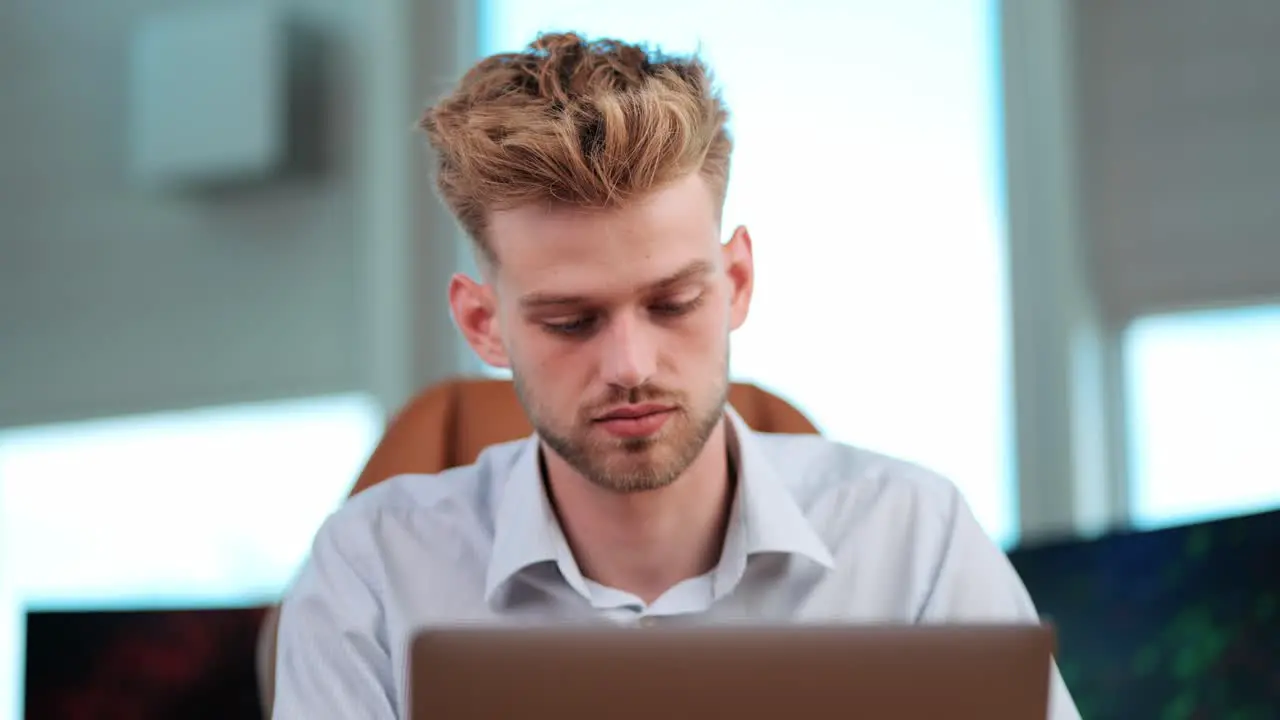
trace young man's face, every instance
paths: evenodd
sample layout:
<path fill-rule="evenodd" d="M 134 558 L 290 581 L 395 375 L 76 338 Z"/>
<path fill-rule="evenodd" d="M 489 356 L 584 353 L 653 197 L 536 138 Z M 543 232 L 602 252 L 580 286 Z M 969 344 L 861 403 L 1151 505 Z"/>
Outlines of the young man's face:
<path fill-rule="evenodd" d="M 728 385 L 729 333 L 747 317 L 753 275 L 750 239 L 741 227 L 728 244 L 721 244 L 715 196 L 697 173 L 623 208 L 599 211 L 531 206 L 495 213 L 489 222 L 489 240 L 497 262 L 484 286 L 456 277 L 450 292 L 455 318 L 477 352 L 488 363 L 511 368 L 523 406 L 543 440 L 575 469 L 600 486 L 627 493 L 669 485 L 695 459 L 721 419 Z"/>

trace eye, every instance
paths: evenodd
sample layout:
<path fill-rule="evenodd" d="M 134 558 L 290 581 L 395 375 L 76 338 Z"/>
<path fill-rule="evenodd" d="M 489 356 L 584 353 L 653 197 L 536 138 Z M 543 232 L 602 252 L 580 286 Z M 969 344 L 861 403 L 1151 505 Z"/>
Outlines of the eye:
<path fill-rule="evenodd" d="M 701 305 L 704 297 L 700 294 L 690 299 L 684 300 L 670 300 L 657 303 L 650 306 L 650 312 L 661 317 L 677 317 L 685 315 L 691 312 Z"/>
<path fill-rule="evenodd" d="M 541 323 L 544 330 L 553 334 L 568 337 L 578 337 L 587 335 L 594 329 L 598 321 L 597 316 L 589 315 L 562 321 L 545 321 Z"/>

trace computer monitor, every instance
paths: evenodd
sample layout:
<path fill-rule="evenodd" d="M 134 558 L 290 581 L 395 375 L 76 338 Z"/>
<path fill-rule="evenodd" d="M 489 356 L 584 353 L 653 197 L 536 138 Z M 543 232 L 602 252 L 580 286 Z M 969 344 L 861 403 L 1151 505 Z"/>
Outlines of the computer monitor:
<path fill-rule="evenodd" d="M 1058 665 L 1083 717 L 1093 720 L 1175 717 L 1236 718 L 1274 718 L 1280 703 L 1280 525 L 1280 510 L 1146 532 L 1117 532 L 1091 541 L 1063 541 L 1016 549 L 1009 554 L 1041 613 L 1058 631 Z"/>
<path fill-rule="evenodd" d="M 26 655 L 24 675 L 24 716 L 31 720 L 92 717 L 161 720 L 260 720 L 262 712 L 254 670 L 256 638 L 263 612 L 260 608 L 241 609 L 176 609 L 133 611 L 48 610 L 26 613 Z"/>

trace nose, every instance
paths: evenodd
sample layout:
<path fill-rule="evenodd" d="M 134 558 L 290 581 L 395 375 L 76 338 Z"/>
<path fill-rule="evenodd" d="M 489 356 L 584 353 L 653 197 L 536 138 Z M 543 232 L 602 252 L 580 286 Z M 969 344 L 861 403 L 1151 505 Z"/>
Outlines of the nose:
<path fill-rule="evenodd" d="M 602 337 L 602 349 L 601 370 L 604 382 L 627 389 L 640 387 L 650 380 L 656 372 L 657 360 L 656 337 L 646 322 L 628 313 L 615 317 Z"/>

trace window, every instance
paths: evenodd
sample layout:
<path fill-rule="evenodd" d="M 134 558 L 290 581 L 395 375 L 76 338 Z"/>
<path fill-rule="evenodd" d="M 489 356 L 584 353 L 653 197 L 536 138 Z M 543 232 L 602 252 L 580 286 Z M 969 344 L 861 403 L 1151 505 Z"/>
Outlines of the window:
<path fill-rule="evenodd" d="M 699 51 L 715 71 L 731 112 L 736 148 L 725 215 L 726 231 L 739 223 L 751 226 L 757 261 L 757 287 L 750 320 L 735 336 L 732 369 L 735 379 L 756 382 L 792 400 L 832 438 L 917 461 L 956 480 L 988 532 L 1007 546 L 1015 539 L 1017 522 L 1009 436 L 1009 363 L 1001 206 L 996 7 L 992 1 L 906 0 L 899 2 L 668 0 L 624 4 L 573 0 L 489 0 L 483 4 L 481 51 L 487 53 L 521 48 L 540 31 L 567 30 L 657 44 L 667 51 Z"/>
<path fill-rule="evenodd" d="M 21 673 L 23 613 L 25 606 L 97 608 L 266 604 L 276 598 L 304 559 L 316 528 L 347 494 L 382 428 L 381 408 L 365 395 L 344 396 L 207 409 L 41 427 L 0 431 L 0 697 L 18 698 Z M 19 704 L 9 717 L 20 717 Z"/>
<path fill-rule="evenodd" d="M 1136 526 L 1148 528 L 1280 506 L 1280 457 L 1274 445 L 1280 436 L 1280 309 L 1279 305 L 1153 316 L 1136 321 L 1125 336 L 1131 515 Z"/>

